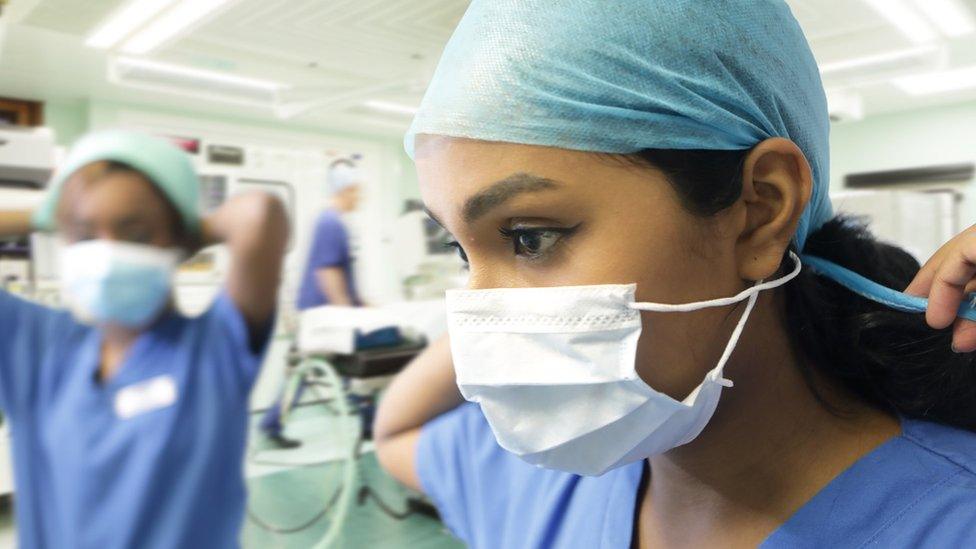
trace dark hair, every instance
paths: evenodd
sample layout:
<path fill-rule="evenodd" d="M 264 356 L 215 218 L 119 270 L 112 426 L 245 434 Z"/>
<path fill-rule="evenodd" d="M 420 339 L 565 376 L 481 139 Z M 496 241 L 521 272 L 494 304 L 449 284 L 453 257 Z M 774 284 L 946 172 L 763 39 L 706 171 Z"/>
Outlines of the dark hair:
<path fill-rule="evenodd" d="M 826 399 L 815 380 L 824 376 L 870 404 L 905 417 L 922 419 L 976 431 L 976 354 L 958 354 L 951 350 L 952 329 L 934 330 L 925 323 L 924 314 L 903 313 L 861 297 L 804 267 L 798 278 L 781 288 L 785 296 L 786 318 L 794 346 L 809 360 L 800 360 L 801 372 L 820 402 L 836 413 L 843 413 Z M 647 149 L 631 155 L 631 159 L 658 169 L 666 176 L 684 207 L 696 215 L 711 216 L 732 205 L 742 193 L 742 165 L 749 150 L 721 151 Z M 830 260 L 887 287 L 899 290 L 905 288 L 919 271 L 919 263 L 901 248 L 876 240 L 862 221 L 839 215 L 808 236 L 803 252 Z"/>

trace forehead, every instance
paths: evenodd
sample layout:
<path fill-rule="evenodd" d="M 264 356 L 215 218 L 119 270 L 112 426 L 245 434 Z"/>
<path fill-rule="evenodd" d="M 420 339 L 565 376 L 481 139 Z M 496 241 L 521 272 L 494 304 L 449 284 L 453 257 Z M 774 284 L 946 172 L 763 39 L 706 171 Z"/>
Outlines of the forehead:
<path fill-rule="evenodd" d="M 646 184 L 647 179 L 654 176 L 650 170 L 636 168 L 630 164 L 596 153 L 541 146 L 505 143 L 427 135 L 416 138 L 415 161 L 422 196 L 427 207 L 436 215 L 448 218 L 456 216 L 469 199 L 500 181 L 510 180 L 515 176 L 523 174 L 555 182 L 551 189 L 584 197 L 596 198 L 602 195 L 621 193 L 626 182 L 638 181 Z"/>
<path fill-rule="evenodd" d="M 127 171 L 107 171 L 104 167 L 90 166 L 80 170 L 69 178 L 65 185 L 59 209 L 62 213 L 77 217 L 129 215 L 137 215 L 151 218 L 166 211 L 167 204 L 161 195 L 146 178 L 137 172 Z"/>

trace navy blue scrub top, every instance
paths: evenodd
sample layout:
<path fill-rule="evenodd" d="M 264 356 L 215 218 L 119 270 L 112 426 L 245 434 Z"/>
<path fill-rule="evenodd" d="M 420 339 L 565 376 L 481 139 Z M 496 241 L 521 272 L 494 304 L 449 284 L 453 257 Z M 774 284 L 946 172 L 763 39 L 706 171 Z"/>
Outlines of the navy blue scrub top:
<path fill-rule="evenodd" d="M 425 424 L 417 447 L 417 467 L 422 487 L 433 500 L 450 530 L 473 549 L 525 549 L 576 548 L 627 549 L 631 546 L 636 499 L 643 472 L 643 461 L 624 466 L 597 477 L 586 477 L 533 467 L 499 447 L 478 405 L 466 404 Z M 761 548 L 934 548 L 976 547 L 976 434 L 927 422 L 902 420 L 902 434 L 887 441 L 840 474 L 762 543 Z"/>
<path fill-rule="evenodd" d="M 245 320 L 224 292 L 204 315 L 191 319 L 170 312 L 137 339 L 118 373 L 106 383 L 97 382 L 101 339 L 98 331 L 75 322 L 69 314 L 32 304 L 0 291 L 0 406 L 10 422 L 13 441 L 18 536 L 21 548 L 237 548 L 246 498 L 242 469 L 248 423 L 248 396 L 260 366 L 263 352 L 252 352 Z"/>

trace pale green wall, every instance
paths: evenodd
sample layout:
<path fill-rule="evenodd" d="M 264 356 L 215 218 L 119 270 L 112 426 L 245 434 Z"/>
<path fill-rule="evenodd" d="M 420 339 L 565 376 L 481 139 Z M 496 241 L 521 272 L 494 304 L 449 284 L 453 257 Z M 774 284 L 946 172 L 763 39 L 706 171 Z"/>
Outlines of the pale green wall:
<path fill-rule="evenodd" d="M 399 158 L 401 166 L 401 181 L 402 185 L 401 194 L 403 200 L 412 199 L 420 200 L 420 196 L 419 185 L 413 160 L 409 158 L 403 149 L 402 142 L 396 142 L 399 149 Z"/>
<path fill-rule="evenodd" d="M 832 126 L 831 145 L 831 192 L 843 191 L 843 179 L 846 174 L 862 172 L 958 163 L 976 163 L 976 101 L 960 104 L 909 111 L 871 117 L 859 122 L 840 124 Z M 966 196 L 960 210 L 960 221 L 963 227 L 976 223 L 976 182 L 971 181 L 957 188 Z"/>
<path fill-rule="evenodd" d="M 88 115 L 88 100 L 65 101 L 60 100 L 56 101 L 45 101 L 44 106 L 44 124 L 55 131 L 56 138 L 59 145 L 70 145 L 73 141 L 86 132 L 89 126 Z"/>
<path fill-rule="evenodd" d="M 861 122 L 837 124 L 832 127 L 831 142 L 831 189 L 839 191 L 842 187 L 844 175 L 851 173 L 976 161 L 976 102 L 869 117 Z"/>

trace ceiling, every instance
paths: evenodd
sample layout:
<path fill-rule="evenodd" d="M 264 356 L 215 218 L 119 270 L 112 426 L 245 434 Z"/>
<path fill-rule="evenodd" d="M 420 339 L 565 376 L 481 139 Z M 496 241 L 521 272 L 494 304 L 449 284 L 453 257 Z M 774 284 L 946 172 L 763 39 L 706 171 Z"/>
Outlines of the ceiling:
<path fill-rule="evenodd" d="M 154 60 L 285 83 L 291 87 L 281 95 L 292 106 L 286 119 L 303 125 L 339 129 L 349 132 L 392 136 L 401 133 L 409 122 L 409 114 L 381 112 L 362 106 L 367 99 L 417 106 L 442 48 L 466 8 L 467 0 L 238 0 L 151 55 Z M 258 119 L 274 119 L 280 114 L 265 106 L 228 104 L 166 93 L 133 90 L 110 83 L 107 77 L 108 54 L 84 47 L 84 39 L 125 1 L 119 0 L 12 0 L 7 15 L 9 27 L 0 58 L 0 95 L 51 100 L 106 99 Z M 805 31 L 820 64 L 912 47 L 911 42 L 862 0 L 787 0 Z M 889 83 L 891 74 L 868 75 L 862 71 L 855 74 L 824 74 L 825 86 L 833 93 L 855 94 L 862 99 L 867 116 L 940 104 L 976 100 L 976 91 L 912 98 Z M 952 40 L 942 39 L 939 60 L 951 66 L 976 65 L 976 34 Z M 975 14 L 976 0 L 963 0 Z"/>

